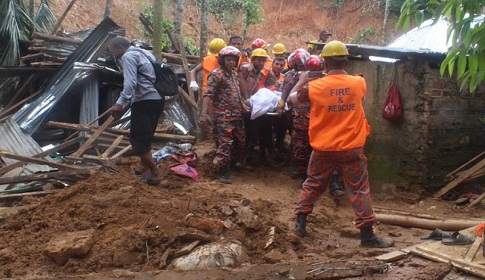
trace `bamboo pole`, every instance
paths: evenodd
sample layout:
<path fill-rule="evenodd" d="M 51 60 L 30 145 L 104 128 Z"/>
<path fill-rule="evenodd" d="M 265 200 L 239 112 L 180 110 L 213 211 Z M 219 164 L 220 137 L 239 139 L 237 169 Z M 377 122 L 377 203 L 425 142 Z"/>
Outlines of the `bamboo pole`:
<path fill-rule="evenodd" d="M 443 220 L 444 219 L 435 220 L 406 216 L 394 214 L 376 214 L 378 221 L 383 223 L 408 227 L 421 228 L 426 229 L 433 230 L 437 228 L 447 231 L 457 231 L 468 228 L 473 227 L 482 223 L 485 221 L 485 219 L 480 221 L 480 220 L 449 219 Z"/>

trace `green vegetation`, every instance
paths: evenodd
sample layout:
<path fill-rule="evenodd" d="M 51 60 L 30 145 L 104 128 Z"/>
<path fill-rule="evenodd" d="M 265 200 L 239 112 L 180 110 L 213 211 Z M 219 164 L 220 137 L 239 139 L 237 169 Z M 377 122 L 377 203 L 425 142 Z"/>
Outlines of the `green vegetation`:
<path fill-rule="evenodd" d="M 186 48 L 187 54 L 194 55 L 198 55 L 198 48 L 187 39 L 182 37 L 182 42 Z M 154 19 L 154 12 L 153 5 L 144 5 L 142 7 L 144 16 L 152 23 Z M 162 40 L 162 50 L 165 50 L 171 47 L 171 42 L 169 37 L 167 33 L 163 31 Z M 169 30 L 174 33 L 174 25 L 173 21 L 168 19 L 163 19 L 163 30 Z M 150 38 L 153 36 L 144 28 L 144 38 Z"/>
<path fill-rule="evenodd" d="M 230 31 L 238 21 L 238 19 L 242 19 L 244 23 L 243 32 L 243 38 L 249 26 L 264 21 L 263 15 L 262 0 L 209 0 L 208 3 L 209 8 L 209 12 L 215 16 L 217 20 L 223 24 L 226 30 Z"/>
<path fill-rule="evenodd" d="M 378 36 L 378 32 L 372 28 L 370 28 L 368 27 L 359 32 L 355 37 L 351 39 L 350 43 L 355 44 L 369 44 L 367 43 L 372 40 L 368 40 L 375 37 Z"/>
<path fill-rule="evenodd" d="M 440 1 L 434 0 L 430 1 L 418 0 L 406 0 L 401 9 L 401 14 L 397 26 L 408 29 L 411 22 L 420 25 L 425 19 L 432 18 L 437 21 L 441 18 L 449 19 L 450 25 L 447 38 L 452 44 L 451 48 L 441 66 L 440 71 L 441 75 L 448 73 L 451 77 L 455 74 L 458 79 L 461 79 L 461 91 L 468 85 L 470 92 L 474 92 L 479 84 L 485 80 L 485 23 L 483 20 L 479 22 L 474 22 L 474 18 L 481 15 L 481 13 L 485 7 L 485 2 L 482 0 L 444 0 Z"/>

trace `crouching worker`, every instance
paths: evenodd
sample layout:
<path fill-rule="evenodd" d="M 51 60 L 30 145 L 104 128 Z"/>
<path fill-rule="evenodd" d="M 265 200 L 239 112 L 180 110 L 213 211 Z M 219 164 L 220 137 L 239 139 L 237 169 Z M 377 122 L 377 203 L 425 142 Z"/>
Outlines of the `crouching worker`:
<path fill-rule="evenodd" d="M 289 101 L 294 103 L 309 100 L 311 104 L 310 110 L 309 139 L 313 150 L 308 167 L 307 178 L 302 185 L 295 213 L 297 217 L 294 233 L 303 237 L 306 233 L 306 216 L 311 213 L 317 200 L 328 186 L 334 170 L 338 168 L 342 174 L 344 185 L 356 217 L 355 222 L 361 233 L 361 247 L 384 248 L 393 246 L 393 240 L 389 238 L 380 238 L 373 234 L 373 225 L 377 221 L 371 204 L 370 187 L 367 168 L 367 159 L 364 154 L 364 147 L 366 139 L 370 132 L 370 127 L 366 118 L 363 106 L 363 100 L 366 94 L 366 83 L 364 77 L 349 75 L 344 69 L 348 64 L 347 58 L 349 54 L 345 45 L 339 41 L 332 41 L 325 45 L 321 53 L 327 73 L 325 77 L 309 80 L 307 73 L 302 74 L 289 97 Z M 307 82 L 308 86 L 302 88 Z"/>
<path fill-rule="evenodd" d="M 236 164 L 241 158 L 245 143 L 245 133 L 243 119 L 244 110 L 240 91 L 238 74 L 233 69 L 236 67 L 241 56 L 241 52 L 236 48 L 231 46 L 227 46 L 220 51 L 218 56 L 220 67 L 215 69 L 209 74 L 206 88 L 203 94 L 203 98 L 202 111 L 199 117 L 199 122 L 205 124 L 207 121 L 207 112 L 210 102 L 213 109 L 212 119 L 217 146 L 214 162 L 219 167 L 219 180 L 224 183 L 231 183 L 229 175 L 229 170 L 238 172 L 238 168 Z"/>

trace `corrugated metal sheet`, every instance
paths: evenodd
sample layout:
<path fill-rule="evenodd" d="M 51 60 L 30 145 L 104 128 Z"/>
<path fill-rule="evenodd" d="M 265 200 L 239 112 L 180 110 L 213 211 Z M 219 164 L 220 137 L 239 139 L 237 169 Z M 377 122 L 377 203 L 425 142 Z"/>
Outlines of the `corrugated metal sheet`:
<path fill-rule="evenodd" d="M 404 49 L 418 51 L 424 51 L 442 53 L 447 53 L 449 48 L 453 43 L 447 41 L 447 31 L 449 24 L 447 20 L 443 19 L 438 20 L 437 22 L 433 24 L 434 19 L 424 21 L 419 27 L 414 28 L 391 43 L 387 47 Z M 475 17 L 472 26 L 479 23 L 483 23 L 485 15 Z"/>
<path fill-rule="evenodd" d="M 75 62 L 94 62 L 107 47 L 110 41 L 118 35 L 124 35 L 124 30 L 109 18 L 105 18 L 91 33 L 68 59 L 54 77 L 50 81 L 43 93 L 36 100 L 31 103 L 26 105 L 13 116 L 16 121 L 24 131 L 31 135 L 42 123 L 50 111 L 61 98 L 73 85 L 76 80 L 85 76 L 83 72 L 73 68 Z"/>
<path fill-rule="evenodd" d="M 16 154 L 27 156 L 32 156 L 42 152 L 41 148 L 35 140 L 29 135 L 23 132 L 15 121 L 8 119 L 0 126 L 0 132 L 1 138 L 0 145 L 0 149 Z M 45 165 L 29 164 L 24 167 L 24 174 L 32 174 L 38 172 L 43 172 L 53 170 L 51 167 Z M 17 162 L 17 160 L 6 158 L 1 159 L 8 165 Z M 49 158 L 47 157 L 44 159 L 49 160 Z"/>
<path fill-rule="evenodd" d="M 80 124 L 87 124 L 98 117 L 99 113 L 99 91 L 98 78 L 97 71 L 91 71 L 90 76 L 85 79 L 85 83 L 83 83 L 82 90 L 83 91 L 82 96 L 81 107 L 79 121 Z M 98 122 L 95 122 L 94 125 L 98 125 Z"/>

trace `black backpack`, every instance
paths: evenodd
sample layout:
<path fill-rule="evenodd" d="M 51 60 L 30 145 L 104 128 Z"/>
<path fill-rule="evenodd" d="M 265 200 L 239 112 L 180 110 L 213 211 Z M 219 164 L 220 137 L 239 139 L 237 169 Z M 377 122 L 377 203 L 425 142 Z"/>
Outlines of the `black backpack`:
<path fill-rule="evenodd" d="M 178 95 L 179 91 L 178 78 L 172 66 L 158 61 L 154 61 L 140 49 L 132 49 L 139 52 L 143 54 L 151 63 L 155 71 L 156 81 L 154 82 L 145 74 L 137 72 L 142 76 L 148 79 L 154 86 L 157 91 L 161 97 Z"/>

